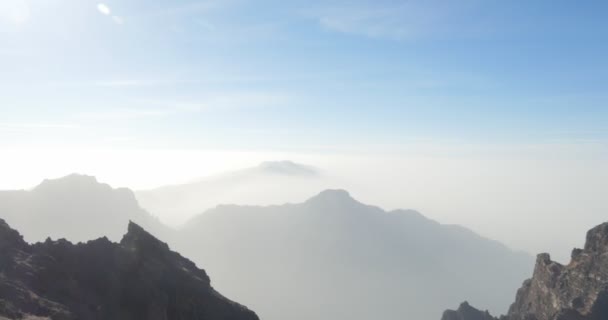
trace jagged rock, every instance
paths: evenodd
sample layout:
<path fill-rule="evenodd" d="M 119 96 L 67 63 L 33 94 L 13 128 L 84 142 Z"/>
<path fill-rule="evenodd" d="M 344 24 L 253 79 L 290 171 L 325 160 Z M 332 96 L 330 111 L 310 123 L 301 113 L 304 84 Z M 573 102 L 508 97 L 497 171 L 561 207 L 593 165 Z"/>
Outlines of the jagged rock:
<path fill-rule="evenodd" d="M 129 223 L 128 232 L 119 244 L 111 242 L 105 237 L 85 243 L 73 244 L 65 240 L 51 241 L 30 245 L 25 242 L 17 231 L 11 229 L 4 221 L 0 219 L 0 319 L 26 319 L 30 318 L 59 320 L 96 319 L 137 320 L 141 319 L 156 320 L 218 319 L 227 320 L 259 320 L 256 315 L 245 307 L 229 300 L 214 290 L 205 271 L 197 268 L 194 263 L 182 257 L 134 223 Z"/>
<path fill-rule="evenodd" d="M 549 254 L 544 253 L 537 256 L 535 268 L 532 278 L 525 281 L 522 287 L 518 290 L 515 303 L 512 304 L 507 315 L 500 318 L 502 320 L 604 320 L 608 319 L 608 223 L 604 223 L 588 231 L 584 249 L 573 249 L 571 262 L 565 266 L 551 260 Z M 459 311 L 446 311 L 442 320 L 478 320 L 476 311 L 463 313 Z"/>
<path fill-rule="evenodd" d="M 445 320 L 497 320 L 490 315 L 488 311 L 483 311 L 485 312 L 480 311 L 469 305 L 469 303 L 465 301 L 459 307 L 456 311 L 452 310 L 446 310 L 443 315 L 442 319 Z"/>

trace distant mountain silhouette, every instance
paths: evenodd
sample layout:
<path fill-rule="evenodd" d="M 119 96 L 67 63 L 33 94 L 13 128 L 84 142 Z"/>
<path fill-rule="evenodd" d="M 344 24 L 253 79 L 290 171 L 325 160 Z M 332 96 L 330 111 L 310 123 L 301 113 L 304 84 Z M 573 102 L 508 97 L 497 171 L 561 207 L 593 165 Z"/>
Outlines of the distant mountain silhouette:
<path fill-rule="evenodd" d="M 309 166 L 292 162 L 292 161 L 285 160 L 283 161 L 269 161 L 263 162 L 257 167 L 258 171 L 263 172 L 270 174 L 290 175 L 305 176 L 316 176 L 320 174 L 319 169 Z"/>
<path fill-rule="evenodd" d="M 128 232 L 119 243 L 112 243 L 106 237 L 75 245 L 65 240 L 51 241 L 28 245 L 19 234 L 0 219 L 0 319 L 77 320 L 81 319 L 152 320 L 180 319 L 185 320 L 259 320 L 255 313 L 240 305 L 225 298 L 212 287 L 208 275 L 193 263 L 174 252 L 164 243 L 156 239 L 134 223 L 129 223 Z"/>
<path fill-rule="evenodd" d="M 23 232 L 27 241 L 42 241 L 48 237 L 82 241 L 107 236 L 113 240 L 118 240 L 127 221 L 133 220 L 171 244 L 175 248 L 206 268 L 220 291 L 251 307 L 267 320 L 302 319 L 334 320 L 395 319 L 435 320 L 440 317 L 443 306 L 456 304 L 466 299 L 477 305 L 484 305 L 495 313 L 504 312 L 521 279 L 529 276 L 532 257 L 514 252 L 497 242 L 483 238 L 463 227 L 439 224 L 412 210 L 387 211 L 355 201 L 345 190 L 326 190 L 302 203 L 268 206 L 222 205 L 198 215 L 176 231 L 168 229 L 139 206 L 132 192 L 127 189 L 114 189 L 87 176 L 72 175 L 60 179 L 48 180 L 32 190 L 0 192 L 0 217 Z M 269 168 L 261 166 L 253 170 L 263 171 Z M 277 187 L 288 189 L 288 184 Z"/>
<path fill-rule="evenodd" d="M 483 238 L 463 227 L 439 224 L 412 210 L 398 210 L 389 212 L 355 201 L 345 190 L 327 190 L 303 203 L 267 207 L 223 205 L 208 211 L 191 220 L 180 230 L 178 244 L 181 251 L 204 263 L 219 288 L 255 309 L 263 319 L 278 320 L 286 318 L 298 320 L 310 319 L 327 320 L 401 319 L 434 320 L 441 316 L 442 306 L 468 299 L 497 311 L 506 311 L 512 293 L 520 283 L 520 279 L 529 275 L 532 256 L 514 252 L 497 242 Z"/>
<path fill-rule="evenodd" d="M 141 206 L 170 224 L 177 225 L 186 221 L 190 218 L 220 204 L 230 203 L 254 205 L 265 205 L 295 201 L 300 199 L 322 188 L 323 176 L 320 170 L 314 167 L 287 161 L 270 161 L 262 163 L 258 166 L 211 177 L 184 184 L 165 186 L 149 190 L 136 191 L 136 196 Z M 285 185 L 291 185 L 291 188 L 284 188 Z"/>
<path fill-rule="evenodd" d="M 0 191 L 0 218 L 4 218 L 9 224 L 22 231 L 26 240 L 30 242 L 43 241 L 48 237 L 55 239 L 64 238 L 76 242 L 89 240 L 105 236 L 113 240 L 119 240 L 123 233 L 124 227 L 130 220 L 137 222 L 158 236 L 164 238 L 170 230 L 163 225 L 139 206 L 132 191 L 126 188 L 114 189 L 107 184 L 99 183 L 94 177 L 83 175 L 73 174 L 62 178 L 50 180 L 46 180 L 31 190 L 7 191 Z"/>

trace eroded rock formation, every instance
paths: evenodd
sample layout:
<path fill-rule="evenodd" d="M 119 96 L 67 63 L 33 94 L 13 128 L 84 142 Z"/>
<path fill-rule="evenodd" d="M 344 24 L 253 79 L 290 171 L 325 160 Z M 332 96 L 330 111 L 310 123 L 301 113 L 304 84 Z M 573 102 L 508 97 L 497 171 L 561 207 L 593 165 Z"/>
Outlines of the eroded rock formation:
<path fill-rule="evenodd" d="M 0 219 L 0 319 L 42 319 L 65 320 L 79 319 L 154 320 L 218 319 L 226 320 L 258 320 L 257 316 L 247 308 L 225 298 L 212 288 L 207 274 L 192 262 L 182 257 L 134 223 L 129 223 L 128 232 L 119 243 L 112 243 L 106 237 L 84 243 L 73 244 L 65 240 L 51 241 L 30 245 L 23 240 L 22 236 Z"/>
<path fill-rule="evenodd" d="M 588 231 L 584 249 L 574 249 L 570 263 L 565 266 L 551 260 L 549 255 L 545 253 L 538 255 L 533 276 L 524 282 L 523 286 L 518 290 L 515 301 L 511 306 L 507 315 L 500 317 L 500 320 L 604 320 L 608 319 L 608 223 L 604 223 Z M 494 317 L 479 318 L 481 312 L 467 305 L 455 311 L 448 310 L 444 314 L 442 320 L 480 320 L 499 319 Z"/>

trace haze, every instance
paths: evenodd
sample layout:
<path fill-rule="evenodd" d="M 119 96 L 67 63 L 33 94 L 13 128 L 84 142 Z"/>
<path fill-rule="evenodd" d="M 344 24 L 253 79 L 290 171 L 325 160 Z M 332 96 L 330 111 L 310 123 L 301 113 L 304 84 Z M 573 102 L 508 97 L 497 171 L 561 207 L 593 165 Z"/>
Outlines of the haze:
<path fill-rule="evenodd" d="M 226 196 L 208 196 L 204 206 L 177 213 L 148 211 L 170 226 L 179 226 L 190 218 L 220 204 L 264 205 L 300 202 L 325 189 L 347 189 L 357 200 L 391 209 L 414 209 L 441 223 L 461 225 L 514 249 L 530 253 L 549 252 L 564 262 L 573 247 L 582 246 L 584 231 L 606 220 L 608 209 L 608 25 L 605 2 L 572 2 L 536 1 L 521 11 L 519 1 L 247 1 L 88 1 L 2 0 L 0 10 L 0 189 L 31 189 L 46 178 L 58 178 L 75 172 L 96 176 L 101 182 L 138 191 L 195 181 L 209 181 L 271 161 L 287 161 L 319 169 L 314 177 L 261 178 Z"/>
<path fill-rule="evenodd" d="M 295 176 L 273 182 L 282 183 L 271 189 L 265 179 L 257 180 L 258 187 L 266 188 L 253 193 L 256 185 L 242 186 L 241 195 L 250 194 L 246 197 L 219 198 L 207 193 L 208 206 L 184 215 L 170 214 L 157 216 L 169 225 L 177 226 L 192 216 L 216 205 L 224 203 L 268 205 L 302 201 L 314 193 L 327 188 L 345 188 L 362 201 L 376 204 L 388 209 L 413 208 L 438 221 L 464 225 L 488 237 L 501 241 L 512 248 L 529 252 L 549 251 L 562 260 L 567 259 L 571 247 L 582 245 L 584 231 L 590 226 L 603 220 L 608 207 L 605 199 L 608 188 L 608 153 L 602 145 L 589 143 L 559 145 L 553 144 L 530 146 L 507 145 L 486 147 L 454 144 L 433 147 L 414 145 L 400 152 L 367 154 L 357 153 L 331 153 L 303 154 L 279 152 L 240 152 L 181 150 L 92 150 L 88 149 L 30 150 L 17 149 L 0 151 L 5 166 L 1 167 L 2 189 L 31 188 L 44 179 L 58 177 L 74 172 L 91 174 L 116 187 L 129 187 L 135 190 L 149 189 L 163 185 L 189 182 L 209 176 L 213 180 L 235 170 L 253 167 L 266 160 L 289 159 L 295 162 L 314 166 L 320 169 L 319 177 L 299 179 Z M 539 229 L 537 225 L 550 223 L 555 228 Z M 286 189 L 280 186 L 287 183 L 290 187 Z"/>

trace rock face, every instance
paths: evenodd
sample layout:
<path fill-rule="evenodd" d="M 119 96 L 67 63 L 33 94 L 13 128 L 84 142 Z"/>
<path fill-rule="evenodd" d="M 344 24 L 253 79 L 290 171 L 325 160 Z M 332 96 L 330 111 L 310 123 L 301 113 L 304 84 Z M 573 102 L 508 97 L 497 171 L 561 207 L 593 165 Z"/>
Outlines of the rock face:
<path fill-rule="evenodd" d="M 584 249 L 573 249 L 571 262 L 567 265 L 562 265 L 551 260 L 549 254 L 538 254 L 533 277 L 525 281 L 522 287 L 518 290 L 515 303 L 512 304 L 507 315 L 500 318 L 500 320 L 603 320 L 608 319 L 608 222 L 591 229 L 587 234 L 586 243 Z M 470 320 L 487 319 L 476 317 L 476 312 L 462 311 L 462 306 L 456 311 L 446 311 L 442 320 Z"/>
<path fill-rule="evenodd" d="M 463 302 L 456 311 L 450 310 L 445 311 L 442 318 L 444 320 L 495 320 L 495 318 L 490 315 L 488 311 L 483 312 L 476 309 L 468 304 L 468 302 Z"/>
<path fill-rule="evenodd" d="M 227 299 L 214 290 L 205 271 L 197 268 L 194 263 L 169 250 L 168 246 L 155 238 L 134 223 L 129 224 L 128 232 L 119 244 L 110 242 L 106 237 L 75 245 L 65 240 L 51 241 L 28 245 L 19 233 L 0 220 L 0 319 L 40 319 L 67 320 L 77 319 L 158 320 L 198 319 L 247 320 L 259 320 L 255 313 L 242 306 Z"/>

